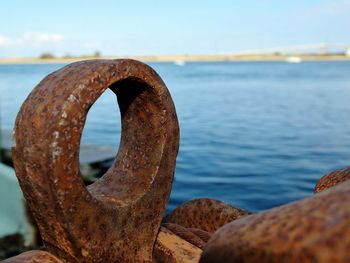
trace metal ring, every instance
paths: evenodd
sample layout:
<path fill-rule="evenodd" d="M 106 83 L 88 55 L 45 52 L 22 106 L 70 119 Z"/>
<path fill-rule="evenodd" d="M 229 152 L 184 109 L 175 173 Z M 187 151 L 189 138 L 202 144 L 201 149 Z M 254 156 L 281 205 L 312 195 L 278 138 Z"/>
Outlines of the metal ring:
<path fill-rule="evenodd" d="M 71 64 L 49 75 L 41 81 L 25 101 L 17 117 L 14 135 L 13 157 L 16 172 L 25 197 L 36 220 L 45 245 L 49 252 L 68 261 L 100 262 L 129 261 L 151 261 L 153 247 L 165 207 L 170 194 L 179 142 L 179 130 L 175 108 L 168 90 L 159 76 L 149 67 L 139 62 L 131 60 L 93 60 Z M 91 106 L 108 87 L 117 95 L 122 119 L 122 130 L 120 147 L 113 165 L 101 179 L 86 188 L 80 175 L 79 157 L 80 141 L 87 114 Z"/>

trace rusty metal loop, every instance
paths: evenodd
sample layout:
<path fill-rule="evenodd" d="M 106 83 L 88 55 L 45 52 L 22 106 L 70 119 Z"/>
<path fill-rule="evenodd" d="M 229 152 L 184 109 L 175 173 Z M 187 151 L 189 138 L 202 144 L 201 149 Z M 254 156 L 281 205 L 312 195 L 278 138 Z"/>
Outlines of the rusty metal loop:
<path fill-rule="evenodd" d="M 14 135 L 13 155 L 16 172 L 25 197 L 36 220 L 45 245 L 49 252 L 70 262 L 119 262 L 151 261 L 153 247 L 165 207 L 170 194 L 179 142 L 179 130 L 175 108 L 168 90 L 159 76 L 149 67 L 139 62 L 131 60 L 93 60 L 71 64 L 49 75 L 39 83 L 24 103 L 17 117 Z M 101 179 L 86 188 L 80 175 L 79 156 L 80 141 L 88 110 L 98 98 L 108 87 L 116 94 L 121 114 L 122 131 L 120 147 L 113 165 Z"/>

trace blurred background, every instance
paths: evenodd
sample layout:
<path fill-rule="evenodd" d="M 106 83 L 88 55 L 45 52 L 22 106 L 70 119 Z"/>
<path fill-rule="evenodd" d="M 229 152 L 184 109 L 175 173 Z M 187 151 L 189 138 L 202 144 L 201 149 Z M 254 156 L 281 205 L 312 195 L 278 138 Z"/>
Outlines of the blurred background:
<path fill-rule="evenodd" d="M 260 211 L 300 199 L 312 195 L 314 185 L 321 176 L 333 170 L 347 166 L 350 162 L 350 61 L 350 1 L 333 0 L 287 1 L 134 1 L 25 1 L 13 0 L 1 2 L 0 14 L 0 129 L 1 133 L 0 196 L 0 258 L 9 256 L 34 245 L 34 231 L 28 222 L 17 181 L 12 168 L 11 151 L 11 133 L 18 110 L 32 89 L 48 74 L 74 61 L 95 58 L 131 58 L 141 60 L 155 69 L 169 88 L 176 106 L 181 132 L 180 146 L 174 184 L 167 211 L 190 199 L 204 197 L 219 199 L 237 207 L 253 211 Z M 114 94 L 108 90 L 90 110 L 83 135 L 81 159 L 81 169 L 86 183 L 92 183 L 111 165 L 120 140 L 120 116 Z"/>

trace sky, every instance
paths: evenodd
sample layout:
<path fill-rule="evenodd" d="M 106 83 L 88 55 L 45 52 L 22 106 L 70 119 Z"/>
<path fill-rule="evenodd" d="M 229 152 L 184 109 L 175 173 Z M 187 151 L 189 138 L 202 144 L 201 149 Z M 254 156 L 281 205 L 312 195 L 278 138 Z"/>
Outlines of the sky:
<path fill-rule="evenodd" d="M 0 9 L 0 57 L 36 57 L 45 52 L 50 52 L 57 56 L 70 55 L 87 55 L 99 50 L 104 55 L 114 56 L 133 55 L 198 54 L 219 54 L 275 47 L 320 43 L 329 43 L 350 44 L 350 0 L 244 0 L 218 0 L 214 1 L 204 0 L 183 0 L 171 1 L 149 0 L 126 0 L 122 1 L 114 0 L 63 0 L 57 1 L 29 0 L 3 0 Z"/>

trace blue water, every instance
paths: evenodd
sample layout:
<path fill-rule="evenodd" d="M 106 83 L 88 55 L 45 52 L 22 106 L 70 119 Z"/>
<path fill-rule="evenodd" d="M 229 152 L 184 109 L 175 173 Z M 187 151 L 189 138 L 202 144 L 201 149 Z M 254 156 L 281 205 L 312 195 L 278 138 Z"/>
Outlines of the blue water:
<path fill-rule="evenodd" d="M 188 63 L 182 67 L 169 63 L 149 63 L 159 73 L 169 88 L 176 106 L 181 130 L 180 150 L 177 162 L 176 176 L 168 209 L 171 209 L 183 202 L 193 198 L 206 197 L 216 198 L 245 209 L 258 211 L 284 204 L 311 195 L 316 181 L 324 174 L 335 169 L 350 165 L 350 62 L 304 62 L 297 65 L 283 62 L 224 62 L 222 63 Z M 0 87 L 2 123 L 7 128 L 12 128 L 18 108 L 34 86 L 47 74 L 63 65 L 0 65 Z M 82 141 L 97 144 L 107 144 L 117 148 L 120 136 L 120 118 L 114 95 L 109 90 L 98 101 L 90 111 Z"/>

